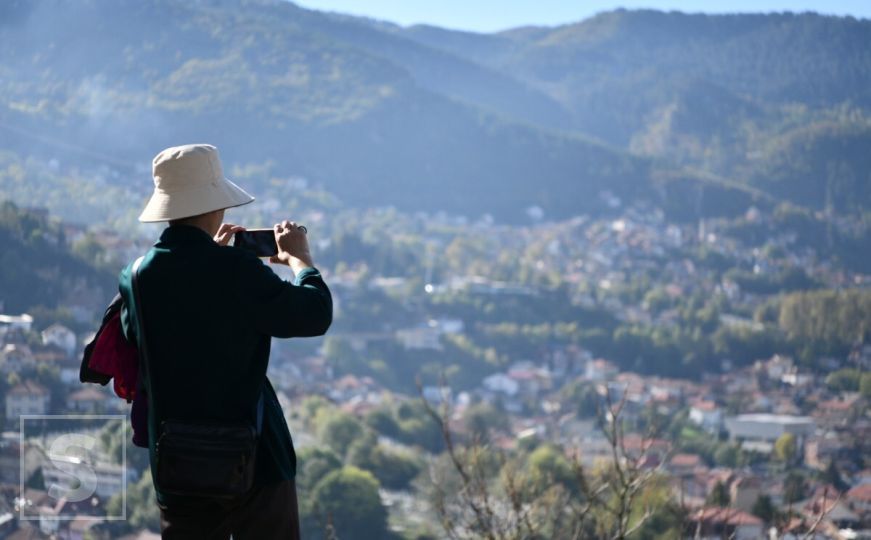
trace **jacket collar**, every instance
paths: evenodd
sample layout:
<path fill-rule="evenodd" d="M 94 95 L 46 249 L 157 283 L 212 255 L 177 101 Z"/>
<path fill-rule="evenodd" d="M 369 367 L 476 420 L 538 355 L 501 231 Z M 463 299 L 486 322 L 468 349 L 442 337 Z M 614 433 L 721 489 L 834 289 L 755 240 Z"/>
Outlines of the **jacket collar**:
<path fill-rule="evenodd" d="M 214 244 L 213 238 L 205 231 L 197 227 L 189 225 L 178 224 L 169 226 L 162 232 L 158 243 L 179 244 Z"/>

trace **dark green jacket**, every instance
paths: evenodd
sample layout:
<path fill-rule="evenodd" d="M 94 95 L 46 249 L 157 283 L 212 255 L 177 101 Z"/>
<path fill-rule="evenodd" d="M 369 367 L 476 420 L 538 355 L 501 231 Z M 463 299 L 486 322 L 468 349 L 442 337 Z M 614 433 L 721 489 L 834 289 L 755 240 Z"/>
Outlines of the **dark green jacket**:
<path fill-rule="evenodd" d="M 206 232 L 192 226 L 176 225 L 165 229 L 159 240 L 145 256 L 139 272 L 142 307 L 150 354 L 149 375 L 145 388 L 149 399 L 149 447 L 153 474 L 154 464 L 155 435 L 161 420 L 169 418 L 196 420 L 248 420 L 255 423 L 257 401 L 262 390 L 265 397 L 262 433 L 257 458 L 255 484 L 262 485 L 293 478 L 296 470 L 296 459 L 290 434 L 274 391 L 266 376 L 271 337 L 285 338 L 323 335 L 333 320 L 331 293 L 315 267 L 302 270 L 292 284 L 280 278 L 256 256 L 233 246 L 218 246 Z M 119 288 L 127 309 L 122 310 L 122 324 L 127 338 L 137 343 L 137 328 L 131 288 L 131 264 L 120 273 Z M 172 504 L 174 499 L 157 491 L 160 504 Z"/>

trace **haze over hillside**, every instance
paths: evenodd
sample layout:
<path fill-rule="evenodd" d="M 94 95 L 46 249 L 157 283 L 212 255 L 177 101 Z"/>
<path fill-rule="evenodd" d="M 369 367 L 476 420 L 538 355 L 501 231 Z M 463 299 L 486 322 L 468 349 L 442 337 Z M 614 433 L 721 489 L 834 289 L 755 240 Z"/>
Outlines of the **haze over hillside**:
<path fill-rule="evenodd" d="M 867 146 L 871 139 L 871 22 L 804 14 L 714 16 L 620 10 L 557 28 L 520 28 L 487 36 L 420 26 L 405 28 L 375 21 L 308 10 L 280 0 L 155 1 L 91 0 L 73 4 L 56 0 L 6 2 L 0 8 L 0 146 L 0 194 L 25 204 L 41 202 L 29 187 L 12 183 L 8 171 L 26 161 L 54 164 L 41 181 L 57 198 L 51 210 L 68 217 L 89 213 L 68 207 L 79 187 L 93 170 L 109 167 L 105 192 L 120 191 L 132 207 L 147 194 L 149 158 L 165 146 L 194 140 L 217 143 L 229 165 L 260 166 L 276 177 L 304 176 L 354 206 L 395 205 L 404 210 L 449 211 L 475 217 L 488 212 L 505 221 L 526 221 L 525 209 L 538 205 L 552 218 L 607 211 L 607 192 L 626 200 L 649 200 L 682 218 L 741 213 L 750 205 L 772 205 L 785 200 L 812 208 L 861 214 L 871 203 Z M 249 187 L 268 191 L 266 177 Z M 63 175 L 81 178 L 74 183 L 52 179 Z"/>

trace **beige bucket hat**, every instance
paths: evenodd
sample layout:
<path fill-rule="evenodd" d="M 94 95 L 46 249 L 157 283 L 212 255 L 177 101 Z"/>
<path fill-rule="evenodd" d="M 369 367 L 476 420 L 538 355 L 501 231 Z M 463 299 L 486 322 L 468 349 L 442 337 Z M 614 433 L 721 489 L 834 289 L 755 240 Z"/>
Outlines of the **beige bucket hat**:
<path fill-rule="evenodd" d="M 254 201 L 254 197 L 232 182 L 224 177 L 217 149 L 213 145 L 203 144 L 192 144 L 164 149 L 153 159 L 153 179 L 155 186 L 153 194 L 139 218 L 140 222 L 161 222 L 189 217 L 221 209 L 243 205 Z"/>

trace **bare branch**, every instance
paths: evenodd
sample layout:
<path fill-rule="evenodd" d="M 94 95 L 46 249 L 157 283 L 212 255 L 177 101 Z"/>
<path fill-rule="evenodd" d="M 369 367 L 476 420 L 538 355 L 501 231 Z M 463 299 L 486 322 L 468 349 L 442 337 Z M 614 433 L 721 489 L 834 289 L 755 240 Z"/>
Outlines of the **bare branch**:
<path fill-rule="evenodd" d="M 827 506 L 828 487 L 825 487 L 823 491 L 822 506 L 814 522 L 802 537 L 802 540 L 812 540 L 816 537 L 816 532 L 819 527 L 828 514 L 839 504 L 842 497 L 841 493 L 833 500 L 832 504 Z"/>

